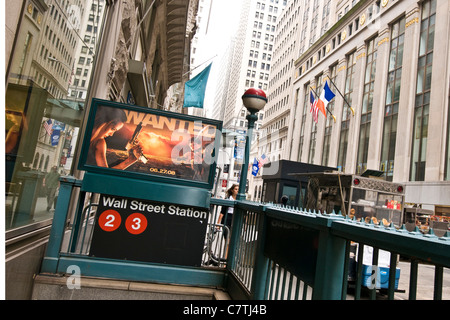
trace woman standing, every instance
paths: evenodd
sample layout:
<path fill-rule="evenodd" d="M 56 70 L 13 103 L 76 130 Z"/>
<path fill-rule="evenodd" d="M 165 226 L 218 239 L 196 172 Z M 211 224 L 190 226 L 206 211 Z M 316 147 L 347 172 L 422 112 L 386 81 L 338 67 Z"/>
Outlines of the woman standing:
<path fill-rule="evenodd" d="M 222 220 L 225 215 L 225 221 L 224 226 L 226 226 L 229 228 L 224 228 L 223 232 L 223 236 L 227 239 L 228 231 L 231 227 L 232 218 L 233 214 L 234 207 L 232 206 L 228 207 L 226 206 L 222 206 L 221 212 L 218 219 L 218 224 L 221 224 Z M 239 190 L 239 186 L 236 184 L 234 184 L 227 190 L 226 195 L 226 199 L 233 200 L 235 200 Z"/>

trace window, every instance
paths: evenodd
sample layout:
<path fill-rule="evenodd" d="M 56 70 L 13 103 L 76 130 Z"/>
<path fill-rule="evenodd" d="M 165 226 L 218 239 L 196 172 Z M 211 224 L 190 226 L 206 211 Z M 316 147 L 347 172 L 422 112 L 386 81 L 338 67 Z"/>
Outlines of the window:
<path fill-rule="evenodd" d="M 351 105 L 352 101 L 352 97 L 354 77 L 355 67 L 356 62 L 355 51 L 353 53 L 347 56 L 346 76 L 344 94 L 344 98 L 347 103 L 344 104 L 342 115 L 339 147 L 338 156 L 337 167 L 339 171 L 345 172 L 345 166 L 347 150 L 348 138 L 349 132 L 350 112 L 349 108 L 347 104 Z"/>
<path fill-rule="evenodd" d="M 314 120 L 312 121 L 311 134 L 309 150 L 309 156 L 308 163 L 314 163 L 315 152 L 316 148 L 317 130 L 317 124 Z M 319 75 L 321 76 L 316 77 L 316 94 L 319 96 L 315 97 L 317 100 L 321 93 L 323 86 L 323 75 Z"/>
<path fill-rule="evenodd" d="M 26 62 L 28 59 L 29 54 L 31 54 L 30 50 L 32 43 L 33 38 L 32 34 L 28 32 L 26 37 L 25 40 L 24 44 L 22 48 L 22 52 L 18 67 L 18 71 L 17 73 L 20 79 L 23 74 Z"/>
<path fill-rule="evenodd" d="M 391 26 L 391 35 L 388 74 L 386 98 L 383 129 L 382 146 L 380 166 L 380 170 L 384 171 L 385 179 L 388 181 L 392 181 L 393 177 L 395 149 L 399 102 L 402 67 L 404 39 L 405 25 L 405 18 L 403 18 Z"/>
<path fill-rule="evenodd" d="M 69 30 L 70 22 L 66 21 L 62 10 L 67 9 L 69 1 L 50 1 L 56 5 L 48 6 L 47 19 L 43 19 L 42 13 L 35 7 L 28 17 L 40 22 L 40 32 L 36 27 L 30 28 L 28 19 L 18 19 L 17 31 L 11 40 L 16 44 L 12 49 L 11 57 L 16 57 L 7 62 L 8 73 L 5 82 L 5 101 L 4 105 L 5 119 L 5 170 L 4 217 L 6 238 L 31 235 L 38 228 L 45 228 L 51 225 L 54 212 L 53 198 L 48 204 L 42 185 L 42 180 L 54 166 L 60 175 L 72 175 L 77 138 L 78 124 L 84 115 L 82 111 L 74 110 L 70 120 L 55 109 L 61 108 L 58 99 L 73 100 L 79 97 L 79 92 L 70 90 L 69 97 L 66 91 L 69 86 L 74 84 L 74 78 L 70 76 L 74 62 L 77 81 L 86 87 L 89 83 L 89 78 L 79 79 L 84 70 L 71 55 L 77 47 L 81 49 L 83 38 L 76 37 L 76 30 Z M 86 30 L 88 18 L 95 21 L 96 17 L 90 16 L 86 11 L 86 19 L 78 30 Z M 26 1 L 27 4 L 43 3 L 48 1 Z M 44 129 L 51 122 L 53 131 Z M 26 183 L 28 187 L 24 187 L 24 173 L 26 177 Z M 89 48 L 84 47 L 82 52 L 89 52 Z M 49 60 L 53 56 L 58 62 Z M 91 41 L 88 36 L 86 42 Z M 22 15 L 27 15 L 27 10 Z M 32 175 L 27 173 L 34 171 Z"/>
<path fill-rule="evenodd" d="M 414 112 L 414 122 L 412 142 L 412 147 L 410 177 L 410 181 L 424 181 L 425 177 L 426 154 L 427 146 L 428 121 L 431 84 L 434 39 L 436 8 L 436 0 L 430 0 L 423 3 L 422 9 L 419 45 L 419 55 L 417 75 L 415 107 Z"/>
<path fill-rule="evenodd" d="M 444 180 L 450 181 L 450 100 L 449 103 L 448 108 L 447 129 L 447 135 L 446 140 L 447 138 L 446 149 L 446 156 L 444 172 Z"/>
<path fill-rule="evenodd" d="M 361 174 L 366 170 L 367 166 L 368 151 L 370 131 L 371 117 L 373 102 L 375 75 L 377 52 L 377 46 L 374 38 L 367 43 L 366 62 L 366 66 L 364 82 L 364 90 L 361 116 L 357 162 L 357 168 L 356 173 Z"/>
<path fill-rule="evenodd" d="M 332 132 L 332 127 L 333 121 L 332 117 L 327 117 L 325 127 L 324 140 L 322 156 L 322 165 L 326 166 L 328 165 L 330 149 L 331 136 Z M 333 92 L 337 91 L 332 89 L 334 85 L 337 75 L 337 65 L 335 65 L 330 68 L 330 77 L 331 81 L 327 82 L 329 83 L 330 88 Z M 335 102 L 335 99 L 333 99 L 329 102 L 328 106 L 328 110 L 333 114 Z"/>
<path fill-rule="evenodd" d="M 305 93 L 304 96 L 304 102 L 303 106 L 301 123 L 300 134 L 299 146 L 298 153 L 298 161 L 302 162 L 301 161 L 302 153 L 304 141 L 304 133 L 306 120 L 307 112 L 308 107 L 310 99 L 310 89 L 309 84 L 306 84 L 304 88 Z"/>

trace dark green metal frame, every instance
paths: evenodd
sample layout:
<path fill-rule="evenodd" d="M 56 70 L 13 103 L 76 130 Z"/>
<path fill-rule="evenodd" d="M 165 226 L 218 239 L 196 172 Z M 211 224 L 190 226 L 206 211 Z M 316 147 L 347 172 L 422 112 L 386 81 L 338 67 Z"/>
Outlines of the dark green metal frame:
<path fill-rule="evenodd" d="M 76 243 L 79 236 L 79 229 L 82 222 L 81 216 L 86 192 L 103 193 L 150 200 L 164 201 L 200 207 L 209 207 L 210 194 L 207 190 L 200 188 L 189 188 L 182 186 L 177 186 L 148 181 L 142 181 L 120 177 L 103 175 L 95 173 L 86 173 L 83 181 L 70 177 L 61 178 L 60 190 L 48 246 L 42 265 L 41 272 L 55 274 L 63 274 L 67 272 L 69 266 L 74 265 L 80 267 L 83 276 L 99 277 L 135 281 L 144 281 L 160 283 L 172 283 L 188 285 L 195 285 L 217 287 L 223 287 L 226 277 L 225 270 L 215 270 L 191 267 L 110 259 L 96 258 L 73 253 L 73 245 L 67 253 L 61 252 L 63 240 L 66 229 L 69 206 L 75 188 L 80 188 L 80 195 L 77 200 L 78 206 L 72 228 L 72 243 Z"/>
<path fill-rule="evenodd" d="M 61 247 L 66 228 L 67 213 L 74 188 L 81 188 L 81 193 L 94 192 L 101 188 L 98 175 L 89 173 L 83 182 L 70 177 L 62 177 L 59 196 L 48 246 L 41 269 L 42 273 L 64 274 L 70 265 L 76 265 L 80 267 L 83 276 L 102 277 L 123 280 L 219 287 L 226 288 L 232 299 L 268 299 L 269 272 L 272 264 L 271 259 L 263 253 L 266 239 L 267 218 L 273 218 L 319 231 L 318 252 L 315 271 L 312 298 L 319 300 L 346 299 L 349 247 L 350 241 L 356 241 L 362 246 L 366 245 L 374 247 L 373 264 L 377 262 L 378 250 L 388 250 L 391 254 L 391 265 L 388 298 L 394 299 L 395 264 L 398 254 L 413 258 L 411 265 L 410 299 L 416 299 L 417 281 L 417 260 L 436 265 L 436 273 L 434 293 L 435 299 L 442 299 L 443 269 L 450 267 L 450 233 L 438 238 L 432 233 L 424 235 L 419 232 L 410 232 L 403 228 L 398 229 L 394 227 L 356 221 L 337 214 L 319 213 L 290 208 L 243 201 L 211 199 L 209 204 L 234 206 L 234 211 L 228 260 L 226 269 L 190 267 L 98 258 L 73 253 L 73 250 L 62 254 Z M 252 255 L 254 259 L 243 260 L 233 254 L 246 244 L 240 233 L 248 227 L 245 215 L 249 213 L 260 215 L 256 228 L 258 235 Z M 152 199 L 159 195 L 166 199 L 175 200 L 174 194 L 191 198 L 192 203 L 205 201 L 193 199 L 199 190 L 189 190 L 188 195 L 182 195 L 186 188 L 180 188 L 179 193 L 174 186 L 164 186 L 146 181 L 138 186 L 151 190 L 145 198 Z M 239 278 L 236 267 L 246 261 L 252 261 L 253 272 L 250 287 L 243 285 Z M 102 184 L 112 193 L 120 192 L 121 188 L 111 186 L 111 180 L 117 181 L 118 177 L 111 177 Z M 123 178 L 120 182 L 121 187 L 129 190 L 126 194 L 132 194 L 131 185 L 136 182 L 132 179 Z M 72 234 L 77 237 L 77 225 L 81 223 L 81 218 L 73 222 Z M 359 299 L 361 279 L 354 296 Z M 79 204 L 84 203 L 84 195 L 77 198 Z M 361 249 L 357 263 L 362 263 Z M 375 298 L 375 288 L 371 293 L 371 298 Z M 303 279 L 301 274 L 294 274 L 299 279 Z M 79 207 L 77 217 L 83 211 Z"/>
<path fill-rule="evenodd" d="M 145 180 L 164 183 L 170 183 L 174 185 L 182 185 L 190 187 L 204 188 L 211 190 L 214 184 L 214 179 L 217 163 L 215 160 L 210 167 L 210 171 L 207 183 L 192 180 L 176 178 L 161 176 L 149 173 L 147 174 L 123 170 L 119 170 L 94 166 L 86 164 L 90 142 L 96 111 L 99 106 L 104 106 L 122 109 L 171 118 L 194 122 L 199 120 L 203 123 L 212 125 L 217 128 L 214 144 L 214 150 L 218 150 L 220 144 L 222 125 L 222 121 L 198 117 L 177 113 L 131 105 L 124 104 L 116 102 L 93 98 L 86 127 L 86 131 L 82 145 L 78 167 L 79 170 L 107 175 L 112 175 Z"/>

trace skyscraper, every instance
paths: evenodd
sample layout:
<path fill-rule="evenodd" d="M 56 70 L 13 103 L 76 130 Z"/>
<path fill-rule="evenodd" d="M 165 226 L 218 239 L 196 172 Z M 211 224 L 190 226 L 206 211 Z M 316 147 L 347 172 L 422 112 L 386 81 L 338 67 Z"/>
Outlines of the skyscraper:
<path fill-rule="evenodd" d="M 234 46 L 230 52 L 231 56 L 229 70 L 229 78 L 225 80 L 227 84 L 220 88 L 226 88 L 226 92 L 221 97 L 224 108 L 223 113 L 223 124 L 225 129 L 231 130 L 241 135 L 245 135 L 247 129 L 246 110 L 242 102 L 242 95 L 247 89 L 252 87 L 261 89 L 265 91 L 269 90 L 269 79 L 273 62 L 273 56 L 276 26 L 279 16 L 286 5 L 287 0 L 244 0 L 242 6 L 238 31 L 235 38 Z M 238 180 L 242 162 L 239 156 L 239 152 L 234 152 L 235 163 L 230 166 L 228 185 Z M 264 110 L 258 113 L 258 120 L 255 125 L 253 140 L 257 139 L 265 111 Z M 238 149 L 242 138 L 238 137 L 236 141 Z"/>
<path fill-rule="evenodd" d="M 89 86 L 89 81 L 93 67 L 93 63 L 95 51 L 94 50 L 99 39 L 100 31 L 104 16 L 105 4 L 105 0 L 88 0 L 85 4 L 85 9 L 86 13 L 83 17 L 84 21 L 80 21 L 79 31 L 78 29 L 79 37 L 75 51 L 75 60 L 72 67 L 69 83 L 69 90 L 68 94 L 72 99 L 76 99 L 83 102 L 86 98 L 87 90 Z"/>
<path fill-rule="evenodd" d="M 236 36 L 236 42 L 233 54 L 233 61 L 230 79 L 229 97 L 227 99 L 224 121 L 224 127 L 246 130 L 246 112 L 242 102 L 241 97 L 247 88 L 253 87 L 267 90 L 268 88 L 270 71 L 273 63 L 273 51 L 277 18 L 286 4 L 286 1 L 278 0 L 245 0 L 241 14 L 239 30 Z M 259 129 L 261 121 L 257 121 L 256 129 Z M 262 119 L 262 113 L 259 118 Z"/>

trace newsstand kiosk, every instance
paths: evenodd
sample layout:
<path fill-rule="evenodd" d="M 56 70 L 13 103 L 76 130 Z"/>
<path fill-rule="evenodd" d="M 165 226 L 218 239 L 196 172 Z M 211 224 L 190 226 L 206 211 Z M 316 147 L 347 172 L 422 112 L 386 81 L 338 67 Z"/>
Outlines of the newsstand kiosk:
<path fill-rule="evenodd" d="M 171 266 L 174 275 L 179 268 L 200 267 L 210 207 L 210 200 L 216 166 L 215 149 L 220 143 L 222 122 L 213 120 L 97 99 L 93 99 L 86 127 L 78 169 L 86 171 L 80 187 L 83 193 L 90 192 L 98 198 L 91 240 L 86 255 L 80 260 L 92 277 L 102 262 L 101 276 L 115 274 L 111 269 L 142 281 L 149 280 L 148 264 L 152 264 L 151 270 L 158 270 L 158 266 Z M 166 270 L 159 269 L 159 273 L 167 276 Z M 180 282 L 187 283 L 189 279 Z"/>

